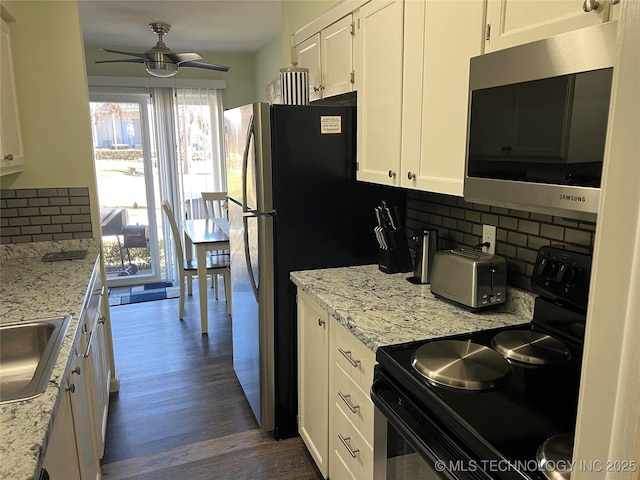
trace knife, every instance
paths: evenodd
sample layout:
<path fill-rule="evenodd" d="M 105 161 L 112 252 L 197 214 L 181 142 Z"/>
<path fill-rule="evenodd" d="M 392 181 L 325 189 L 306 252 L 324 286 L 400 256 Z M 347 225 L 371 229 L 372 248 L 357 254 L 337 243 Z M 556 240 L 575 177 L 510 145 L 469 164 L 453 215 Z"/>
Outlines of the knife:
<path fill-rule="evenodd" d="M 392 211 L 385 200 L 382 200 L 382 209 L 383 213 L 386 218 L 391 229 L 395 231 L 397 228 Z"/>

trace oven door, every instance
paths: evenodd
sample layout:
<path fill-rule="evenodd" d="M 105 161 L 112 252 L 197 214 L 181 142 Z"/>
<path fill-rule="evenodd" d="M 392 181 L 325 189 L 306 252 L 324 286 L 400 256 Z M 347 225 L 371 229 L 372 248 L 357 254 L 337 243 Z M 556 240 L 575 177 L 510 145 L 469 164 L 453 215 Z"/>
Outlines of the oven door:
<path fill-rule="evenodd" d="M 425 411 L 417 406 L 414 400 L 403 392 L 377 365 L 371 392 L 371 397 L 375 405 L 387 420 L 386 480 L 393 480 L 442 480 L 488 480 L 492 478 L 483 471 L 480 464 L 471 459 L 454 441 L 451 434 L 429 417 Z"/>

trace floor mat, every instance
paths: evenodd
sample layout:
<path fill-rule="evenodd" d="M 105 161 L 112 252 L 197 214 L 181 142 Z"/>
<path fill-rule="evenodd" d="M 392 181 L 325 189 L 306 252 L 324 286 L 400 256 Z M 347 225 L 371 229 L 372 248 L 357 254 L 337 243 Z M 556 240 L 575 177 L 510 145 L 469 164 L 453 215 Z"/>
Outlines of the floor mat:
<path fill-rule="evenodd" d="M 171 283 L 165 282 L 157 282 L 157 283 L 128 287 L 117 287 L 109 288 L 109 305 L 113 306 L 157 300 L 179 297 L 179 286 L 173 287 Z"/>

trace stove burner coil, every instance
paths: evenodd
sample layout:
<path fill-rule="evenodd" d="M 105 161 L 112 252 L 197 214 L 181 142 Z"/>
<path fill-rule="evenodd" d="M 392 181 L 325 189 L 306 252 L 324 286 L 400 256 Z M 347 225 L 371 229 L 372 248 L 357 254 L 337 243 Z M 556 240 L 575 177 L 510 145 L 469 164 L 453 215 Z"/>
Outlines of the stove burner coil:
<path fill-rule="evenodd" d="M 569 480 L 571 475 L 571 463 L 573 455 L 573 435 L 569 434 L 558 434 L 549 438 L 538 448 L 536 457 L 539 469 L 548 480 Z"/>
<path fill-rule="evenodd" d="M 468 390 L 485 390 L 497 388 L 505 384 L 511 376 L 511 367 L 505 358 L 490 348 L 468 341 L 446 340 L 440 340 L 427 343 L 417 348 L 412 357 L 412 367 L 433 384 Z"/>
<path fill-rule="evenodd" d="M 495 335 L 491 342 L 493 347 L 500 353 L 509 359 L 524 363 L 535 365 L 550 365 L 563 363 L 570 359 L 571 355 L 566 345 L 559 340 L 548 335 L 530 330 L 512 330 L 501 332 Z"/>

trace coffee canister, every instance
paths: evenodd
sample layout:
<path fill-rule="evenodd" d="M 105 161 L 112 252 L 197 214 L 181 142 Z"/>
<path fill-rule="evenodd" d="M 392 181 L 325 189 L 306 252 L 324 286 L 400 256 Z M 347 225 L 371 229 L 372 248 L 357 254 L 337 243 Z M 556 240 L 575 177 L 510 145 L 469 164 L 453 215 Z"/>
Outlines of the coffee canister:
<path fill-rule="evenodd" d="M 281 103 L 287 105 L 308 105 L 309 101 L 309 69 L 299 67 L 294 64 L 292 66 L 280 69 L 281 91 Z"/>

